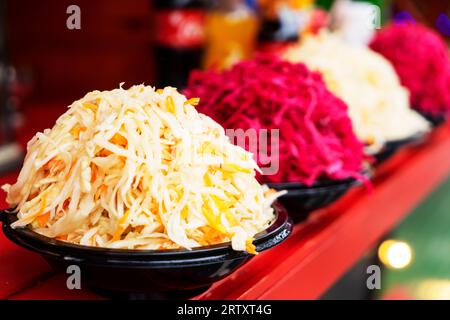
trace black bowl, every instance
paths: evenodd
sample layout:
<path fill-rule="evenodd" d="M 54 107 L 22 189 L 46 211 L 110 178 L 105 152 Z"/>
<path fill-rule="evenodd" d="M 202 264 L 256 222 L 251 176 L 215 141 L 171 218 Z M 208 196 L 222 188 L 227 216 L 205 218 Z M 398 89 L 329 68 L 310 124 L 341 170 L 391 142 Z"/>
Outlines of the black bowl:
<path fill-rule="evenodd" d="M 213 283 L 227 276 L 250 260 L 254 256 L 246 252 L 240 252 L 232 250 L 230 243 L 221 244 L 189 250 L 133 250 L 98 248 L 72 244 L 52 239 L 41 235 L 28 228 L 22 228 L 12 229 L 11 224 L 18 219 L 13 212 L 5 211 L 0 213 L 0 217 L 3 222 L 3 232 L 10 240 L 23 247 L 41 255 L 55 268 L 65 271 L 69 265 L 78 265 L 81 270 L 81 277 L 83 285 L 101 294 L 116 298 L 143 298 L 147 299 L 186 298 L 193 296 L 206 289 Z M 256 235 L 254 243 L 258 252 L 271 248 L 285 240 L 292 231 L 293 225 L 285 209 L 278 204 L 274 204 L 276 217 L 274 222 L 264 231 Z"/>
<path fill-rule="evenodd" d="M 311 212 L 325 207 L 333 203 L 345 195 L 350 188 L 360 184 L 359 180 L 352 178 L 334 181 L 330 180 L 318 181 L 311 186 L 307 186 L 303 184 L 294 182 L 284 183 L 269 183 L 268 186 L 276 190 L 286 190 L 287 194 L 281 196 L 278 200 L 288 211 L 289 214 L 295 223 L 302 222 L 308 217 Z"/>
<path fill-rule="evenodd" d="M 443 124 L 446 120 L 446 117 L 443 115 L 438 115 L 427 113 L 428 112 L 419 111 L 419 113 L 431 123 L 434 128 L 438 127 Z"/>
<path fill-rule="evenodd" d="M 393 140 L 386 142 L 382 149 L 378 153 L 373 154 L 376 164 L 380 164 L 391 158 L 398 151 L 402 148 L 410 145 L 419 144 L 425 139 L 426 133 L 419 133 L 412 136 L 402 139 L 397 140 Z"/>

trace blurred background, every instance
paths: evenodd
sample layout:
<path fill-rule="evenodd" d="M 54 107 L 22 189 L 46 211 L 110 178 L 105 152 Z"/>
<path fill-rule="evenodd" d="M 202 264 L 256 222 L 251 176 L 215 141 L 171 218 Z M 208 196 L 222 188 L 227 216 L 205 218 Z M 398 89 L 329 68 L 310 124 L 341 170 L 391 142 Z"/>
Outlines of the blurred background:
<path fill-rule="evenodd" d="M 256 0 L 248 1 L 226 0 L 170 0 L 148 1 L 144 0 L 114 1 L 101 0 L 95 1 L 81 0 L 75 1 L 81 10 L 81 30 L 70 30 L 65 26 L 69 15 L 65 10 L 75 2 L 62 0 L 30 1 L 13 1 L 1 1 L 6 4 L 4 26 L 6 30 L 6 50 L 10 58 L 10 64 L 19 71 L 20 80 L 29 87 L 29 98 L 38 101 L 60 99 L 69 102 L 94 89 L 111 89 L 121 82 L 132 83 L 162 83 L 169 79 L 181 85 L 184 69 L 216 64 L 220 66 L 251 55 L 259 47 L 281 44 L 290 40 L 295 41 L 302 29 L 321 23 L 322 16 L 320 8 L 330 10 L 333 0 L 318 0 L 315 7 L 311 7 L 312 0 Z M 418 0 L 371 0 L 382 8 L 382 20 L 386 21 L 392 17 L 410 17 L 440 30 L 443 35 L 450 37 L 449 1 L 435 0 L 422 1 Z M 171 18 L 180 20 L 172 23 L 179 26 L 172 27 L 169 17 L 159 12 L 168 13 L 169 9 L 188 12 Z M 164 36 L 173 32 L 177 28 L 188 30 L 177 38 Z M 164 65 L 158 74 L 155 66 L 177 61 L 175 65 Z M 176 74 L 171 73 L 177 67 Z"/>
<path fill-rule="evenodd" d="M 2 0 L 0 6 L 0 167 L 2 181 L 7 181 L 21 163 L 26 142 L 38 131 L 50 126 L 72 101 L 95 89 L 110 90 L 123 82 L 127 85 L 142 83 L 159 86 L 171 85 L 183 88 L 190 70 L 198 68 L 225 68 L 240 60 L 251 57 L 258 52 L 275 52 L 298 40 L 304 32 L 313 32 L 328 24 L 339 23 L 347 25 L 350 31 L 358 33 L 360 22 L 353 19 L 351 4 L 342 12 L 336 9 L 336 0 L 169 0 L 87 1 L 48 0 L 44 1 Z M 450 190 L 450 182 L 445 184 L 385 239 L 394 240 L 379 245 L 342 278 L 323 298 L 419 298 L 450 298 L 450 241 L 448 229 L 450 225 L 450 203 L 447 195 Z M 450 40 L 450 0 L 373 0 L 369 1 L 356 1 L 378 6 L 380 14 L 379 25 L 395 20 L 415 20 L 432 27 L 444 37 Z M 374 297 L 365 288 L 365 266 L 375 262 L 383 265 L 383 290 Z M 67 11 L 70 5 L 78 5 L 80 28 L 69 29 L 68 22 L 77 20 L 77 11 Z M 397 250 L 402 261 L 392 260 L 388 250 Z"/>

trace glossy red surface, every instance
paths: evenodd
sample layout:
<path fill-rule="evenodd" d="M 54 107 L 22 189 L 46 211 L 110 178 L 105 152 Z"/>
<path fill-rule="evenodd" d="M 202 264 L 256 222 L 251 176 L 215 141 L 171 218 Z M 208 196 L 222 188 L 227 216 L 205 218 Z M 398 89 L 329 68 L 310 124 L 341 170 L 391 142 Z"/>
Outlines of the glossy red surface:
<path fill-rule="evenodd" d="M 374 190 L 370 193 L 363 187 L 353 190 L 333 206 L 313 214 L 309 220 L 297 226 L 289 239 L 275 249 L 261 254 L 232 275 L 211 287 L 208 291 L 195 299 L 316 299 L 327 289 L 372 246 L 387 232 L 397 224 L 447 178 L 450 172 L 450 124 L 447 124 L 432 134 L 424 145 L 405 149 L 380 167 L 374 181 Z M 65 285 L 65 278 L 63 274 L 49 275 L 49 269 L 39 256 L 19 248 L 0 235 L 0 298 L 19 299 L 91 299 L 100 297 L 86 290 L 68 290 Z M 11 181 L 15 176 L 10 176 L 0 180 L 0 182 Z"/>

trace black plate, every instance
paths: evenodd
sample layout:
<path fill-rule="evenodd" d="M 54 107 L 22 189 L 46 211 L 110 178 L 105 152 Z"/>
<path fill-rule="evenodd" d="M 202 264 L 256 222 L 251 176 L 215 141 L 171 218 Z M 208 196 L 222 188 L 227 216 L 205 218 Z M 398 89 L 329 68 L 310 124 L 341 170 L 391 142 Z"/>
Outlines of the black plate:
<path fill-rule="evenodd" d="M 289 214 L 295 223 L 303 221 L 308 217 L 311 212 L 325 207 L 333 203 L 346 194 L 348 190 L 354 186 L 359 185 L 361 182 L 353 178 L 335 181 L 330 180 L 324 181 L 318 181 L 309 187 L 303 184 L 294 182 L 286 183 L 269 183 L 268 186 L 277 190 L 286 190 L 287 194 L 279 198 L 279 202 L 288 210 Z"/>
<path fill-rule="evenodd" d="M 375 158 L 376 164 L 380 164 L 391 158 L 398 151 L 402 148 L 409 145 L 420 144 L 425 139 L 426 133 L 419 133 L 412 136 L 403 139 L 388 141 L 379 152 L 376 153 L 372 156 Z"/>
<path fill-rule="evenodd" d="M 99 293 L 116 298 L 163 298 L 185 298 L 195 295 L 209 287 L 213 283 L 225 277 L 250 260 L 254 255 L 232 250 L 230 243 L 221 244 L 189 250 L 135 250 L 111 249 L 83 246 L 55 240 L 36 233 L 28 228 L 22 228 L 12 229 L 11 224 L 18 219 L 13 212 L 0 212 L 0 217 L 3 222 L 3 232 L 10 240 L 23 247 L 41 255 L 54 267 L 65 271 L 70 264 L 80 266 L 83 285 L 90 288 Z M 271 248 L 285 240 L 291 234 L 293 225 L 285 209 L 278 204 L 274 204 L 276 219 L 266 230 L 256 235 L 254 243 L 258 252 Z"/>

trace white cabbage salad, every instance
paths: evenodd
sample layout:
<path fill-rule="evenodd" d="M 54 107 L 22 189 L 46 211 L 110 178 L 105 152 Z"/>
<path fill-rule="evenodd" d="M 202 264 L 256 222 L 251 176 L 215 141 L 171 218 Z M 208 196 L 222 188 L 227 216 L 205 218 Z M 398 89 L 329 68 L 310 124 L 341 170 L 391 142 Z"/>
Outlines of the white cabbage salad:
<path fill-rule="evenodd" d="M 404 139 L 419 133 L 428 131 L 429 123 L 409 106 L 409 93 L 407 89 L 401 86 L 400 81 L 391 63 L 379 54 L 363 46 L 353 46 L 344 42 L 339 33 L 331 33 L 325 30 L 317 35 L 311 35 L 302 39 L 301 43 L 288 50 L 285 55 L 286 59 L 293 62 L 302 62 L 312 69 L 322 73 L 328 88 L 349 105 L 349 115 L 352 121 L 355 132 L 359 139 L 369 145 L 367 151 L 372 153 L 377 151 L 388 141 Z"/>
<path fill-rule="evenodd" d="M 92 91 L 80 100 L 74 102 L 58 120 L 53 128 L 37 134 L 28 144 L 25 161 L 16 184 L 4 186 L 8 204 L 16 208 L 18 219 L 12 227 L 29 226 L 39 234 L 76 244 L 110 248 L 162 250 L 166 249 L 191 248 L 231 241 L 234 250 L 256 253 L 253 243 L 254 235 L 268 227 L 274 219 L 272 204 L 279 194 L 258 183 L 255 177 L 255 170 L 259 170 L 252 154 L 237 146 L 231 144 L 222 127 L 210 118 L 196 111 L 197 98 L 188 100 L 174 88 L 157 89 L 139 84 L 126 90 L 121 87 L 111 91 Z"/>

